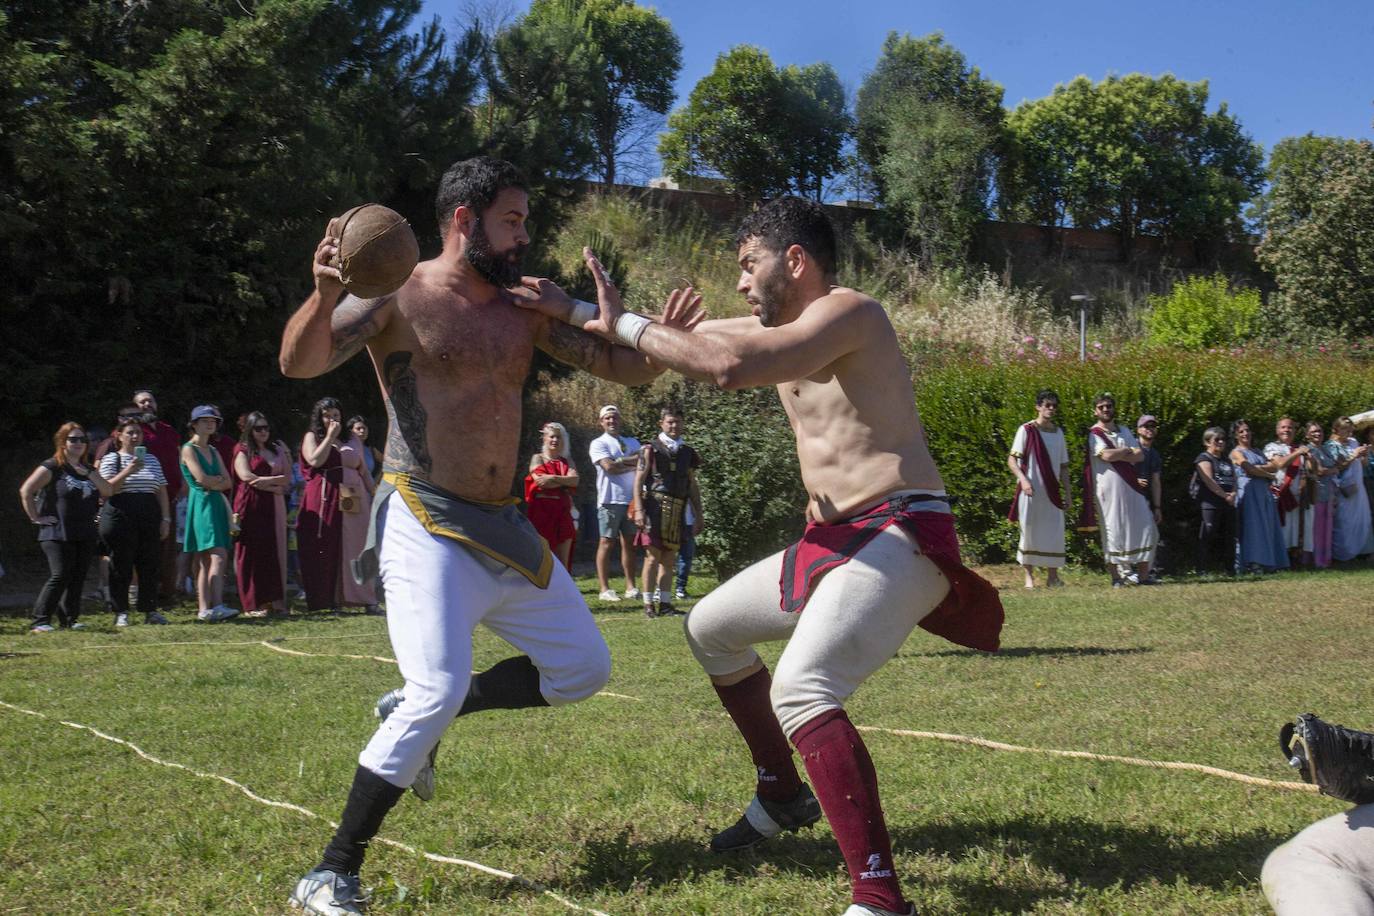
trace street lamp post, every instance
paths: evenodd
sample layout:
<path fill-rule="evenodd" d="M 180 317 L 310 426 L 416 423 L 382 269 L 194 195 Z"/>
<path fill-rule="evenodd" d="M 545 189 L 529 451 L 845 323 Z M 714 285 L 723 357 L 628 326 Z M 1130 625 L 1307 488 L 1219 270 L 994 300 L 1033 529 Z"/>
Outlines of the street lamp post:
<path fill-rule="evenodd" d="M 1078 304 L 1080 321 L 1080 346 L 1079 350 L 1080 362 L 1086 361 L 1086 328 L 1087 310 L 1094 299 L 1091 295 L 1083 294 L 1070 295 L 1070 300 Z"/>

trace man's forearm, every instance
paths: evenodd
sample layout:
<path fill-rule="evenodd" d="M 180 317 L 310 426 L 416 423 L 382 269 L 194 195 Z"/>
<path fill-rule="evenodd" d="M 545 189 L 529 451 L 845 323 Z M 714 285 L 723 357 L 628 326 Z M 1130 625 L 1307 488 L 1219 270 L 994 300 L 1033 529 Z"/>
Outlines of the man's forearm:
<path fill-rule="evenodd" d="M 651 324 L 645 329 L 638 342 L 638 350 L 652 359 L 653 363 L 693 379 L 710 383 L 723 387 L 730 387 L 731 371 L 738 361 L 731 351 L 726 338 L 703 332 L 687 333 L 658 324 Z"/>
<path fill-rule="evenodd" d="M 332 313 L 338 299 L 326 303 L 317 289 L 291 317 L 283 333 L 279 362 L 282 373 L 287 377 L 302 378 L 315 377 L 327 371 L 333 348 L 331 321 Z"/>

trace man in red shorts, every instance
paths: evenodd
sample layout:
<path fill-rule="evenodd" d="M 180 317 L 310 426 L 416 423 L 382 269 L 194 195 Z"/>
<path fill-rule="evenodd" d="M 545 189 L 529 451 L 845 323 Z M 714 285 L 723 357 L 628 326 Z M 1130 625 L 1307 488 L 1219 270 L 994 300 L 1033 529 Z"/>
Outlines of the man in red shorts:
<path fill-rule="evenodd" d="M 753 316 L 703 322 L 690 334 L 627 312 L 594 255 L 587 259 L 598 285 L 599 310 L 578 306 L 549 281 L 527 279 L 528 306 L 641 351 L 656 365 L 729 389 L 775 384 L 797 439 L 801 473 L 809 496 L 806 533 L 799 543 L 746 569 L 696 604 L 685 623 L 689 643 L 749 748 L 757 771 L 756 795 L 739 821 L 710 841 L 717 852 L 743 848 L 827 816 L 851 875 L 853 901 L 845 916 L 880 916 L 913 912 L 900 890 L 880 802 L 873 762 L 842 705 L 863 681 L 890 659 L 917 625 L 965 646 L 995 652 L 1004 615 L 995 589 L 963 566 L 944 485 L 928 450 L 913 398 L 911 378 L 889 319 L 878 301 L 835 283 L 835 236 L 820 204 L 786 197 L 769 203 L 747 217 L 738 234 L 739 290 L 752 306 Z M 788 640 L 772 679 L 752 646 L 759 641 Z M 691 290 L 674 294 L 664 316 L 692 313 Z M 788 741 L 800 752 L 815 794 L 800 780 Z"/>

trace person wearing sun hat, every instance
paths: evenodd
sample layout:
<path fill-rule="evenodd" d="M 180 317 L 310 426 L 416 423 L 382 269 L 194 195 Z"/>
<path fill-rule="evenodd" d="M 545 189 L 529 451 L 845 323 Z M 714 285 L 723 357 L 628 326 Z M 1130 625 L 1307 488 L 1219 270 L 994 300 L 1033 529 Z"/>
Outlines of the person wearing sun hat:
<path fill-rule="evenodd" d="M 182 446 L 180 458 L 181 471 L 188 487 L 187 516 L 184 551 L 187 555 L 204 554 L 196 576 L 200 621 L 217 622 L 235 616 L 238 611 L 223 604 L 223 580 L 230 542 L 228 501 L 226 495 L 231 486 L 231 478 L 218 452 L 210 443 L 210 438 L 223 422 L 219 411 L 211 405 L 202 405 L 193 409 L 189 424 L 190 440 Z"/>

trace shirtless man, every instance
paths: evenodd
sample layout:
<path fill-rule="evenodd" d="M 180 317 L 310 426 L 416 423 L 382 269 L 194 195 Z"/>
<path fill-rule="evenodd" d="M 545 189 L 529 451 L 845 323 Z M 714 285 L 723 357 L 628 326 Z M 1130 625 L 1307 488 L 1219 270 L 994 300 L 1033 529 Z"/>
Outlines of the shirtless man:
<path fill-rule="evenodd" d="M 944 485 L 928 451 L 898 340 L 881 305 L 858 291 L 835 286 L 834 232 L 819 204 L 788 197 L 771 202 L 746 218 L 736 238 L 741 272 L 738 289 L 753 306 L 753 317 L 702 322 L 691 335 L 625 312 L 594 256 L 587 260 L 598 282 L 599 314 L 580 312 L 548 281 L 527 280 L 527 305 L 638 349 L 658 364 L 728 389 L 775 384 L 797 439 L 802 477 L 809 495 L 807 533 L 795 547 L 754 564 L 699 602 L 686 619 L 687 640 L 745 740 L 757 770 L 756 794 L 740 821 L 711 839 L 714 851 L 743 848 L 827 816 L 849 869 L 854 894 L 847 916 L 911 913 L 896 877 L 871 759 L 842 705 L 860 684 L 894 655 L 916 624 L 979 650 L 997 650 L 1003 613 L 995 589 L 962 566 Z M 752 646 L 759 641 L 788 639 L 773 680 Z M 671 297 L 666 315 L 693 317 L 696 307 L 686 293 Z M 792 761 L 788 738 L 799 750 L 816 791 L 806 788 Z"/>
<path fill-rule="evenodd" d="M 290 902 L 316 915 L 359 913 L 365 900 L 358 877 L 366 846 L 406 787 L 415 783 L 442 734 L 456 716 L 485 709 L 561 705 L 591 697 L 607 682 L 611 666 L 608 650 L 573 580 L 509 498 L 519 443 L 522 386 L 536 347 L 566 363 L 625 384 L 645 383 L 658 373 L 642 355 L 511 304 L 527 237 L 528 197 L 523 180 L 510 164 L 485 157 L 458 162 L 443 175 L 435 204 L 444 247 L 437 258 L 419 264 L 406 284 L 388 297 L 365 301 L 344 294 L 339 272 L 330 265 L 338 250 L 332 222 L 314 255 L 315 291 L 290 320 L 283 335 L 279 365 L 287 376 L 307 379 L 333 370 L 366 347 L 377 373 L 389 420 L 382 484 L 378 487 L 367 551 L 353 564 L 360 579 L 379 570 L 388 597 L 388 632 L 406 686 L 363 752 L 337 831 L 316 868 L 299 881 Z M 471 677 L 472 633 L 480 622 L 524 653 Z"/>

